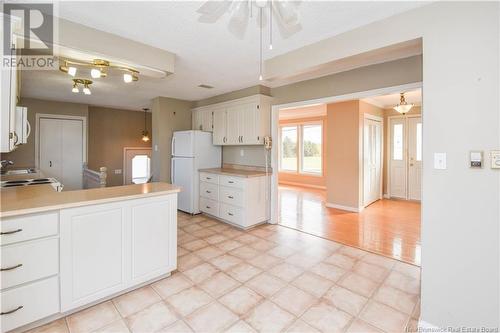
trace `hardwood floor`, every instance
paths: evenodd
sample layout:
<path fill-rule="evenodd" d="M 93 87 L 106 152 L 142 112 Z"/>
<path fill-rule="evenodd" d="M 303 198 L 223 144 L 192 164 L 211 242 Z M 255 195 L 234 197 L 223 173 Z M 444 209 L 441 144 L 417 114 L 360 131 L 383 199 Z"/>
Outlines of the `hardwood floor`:
<path fill-rule="evenodd" d="M 420 237 L 421 204 L 416 202 L 395 200 L 380 200 L 367 207 L 360 213 L 354 213 L 325 207 L 326 191 L 299 187 L 279 185 L 280 199 L 280 224 L 292 228 L 325 238 L 420 266 L 420 254 L 421 250 Z"/>

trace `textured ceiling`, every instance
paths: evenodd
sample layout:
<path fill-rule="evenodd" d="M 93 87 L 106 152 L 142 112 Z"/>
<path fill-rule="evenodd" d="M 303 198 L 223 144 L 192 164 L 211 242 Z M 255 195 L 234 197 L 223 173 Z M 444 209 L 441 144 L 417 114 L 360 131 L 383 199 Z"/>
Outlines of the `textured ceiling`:
<path fill-rule="evenodd" d="M 132 85 L 124 85 L 119 77 L 100 80 L 93 85 L 92 95 L 72 94 L 69 77 L 57 71 L 26 71 L 23 76 L 22 92 L 23 96 L 133 109 L 149 105 L 151 99 L 157 96 L 165 96 L 189 100 L 197 100 L 258 84 L 259 56 L 259 38 L 257 26 L 253 23 L 249 25 L 244 40 L 238 40 L 227 29 L 228 15 L 223 16 L 221 20 L 213 24 L 198 23 L 196 11 L 203 2 L 168 1 L 144 2 L 133 1 L 111 2 L 68 2 L 59 2 L 59 16 L 66 19 L 146 44 L 170 51 L 176 54 L 175 74 L 163 79 L 144 78 Z M 299 8 L 303 30 L 287 39 L 283 39 L 276 33 L 273 38 L 273 51 L 264 48 L 264 58 L 267 59 L 372 22 L 424 5 L 426 3 L 413 1 L 367 2 L 302 1 Z M 200 84 L 207 84 L 215 87 L 209 90 L 197 87 Z M 265 30 L 264 35 L 267 43 L 269 33 Z"/>

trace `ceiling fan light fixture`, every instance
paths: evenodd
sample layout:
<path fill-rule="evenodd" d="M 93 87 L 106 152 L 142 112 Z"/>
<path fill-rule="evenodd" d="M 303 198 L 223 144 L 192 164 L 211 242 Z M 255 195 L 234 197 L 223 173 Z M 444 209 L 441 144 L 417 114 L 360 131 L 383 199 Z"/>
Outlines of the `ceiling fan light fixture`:
<path fill-rule="evenodd" d="M 409 112 L 414 105 L 413 103 L 409 104 L 406 102 L 405 98 L 404 93 L 400 93 L 400 103 L 393 107 L 393 109 L 399 113 L 403 114 L 403 115 Z"/>

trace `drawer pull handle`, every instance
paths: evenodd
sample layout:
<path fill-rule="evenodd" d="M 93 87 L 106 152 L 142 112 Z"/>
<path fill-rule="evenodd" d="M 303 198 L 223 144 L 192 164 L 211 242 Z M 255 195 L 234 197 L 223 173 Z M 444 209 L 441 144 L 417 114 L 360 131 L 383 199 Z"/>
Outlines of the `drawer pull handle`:
<path fill-rule="evenodd" d="M 207 190 L 207 191 L 205 192 L 210 194 L 212 192 Z"/>
<path fill-rule="evenodd" d="M 208 209 L 212 208 L 210 206 L 206 206 L 207 210 Z"/>
<path fill-rule="evenodd" d="M 229 184 L 234 184 L 234 181 L 228 181 Z"/>
<path fill-rule="evenodd" d="M 0 315 L 5 315 L 13 313 L 23 308 L 22 304 L 21 306 L 19 306 L 16 308 L 12 310 L 4 312 L 1 312 Z"/>
<path fill-rule="evenodd" d="M 17 233 L 22 231 L 24 229 L 17 229 L 17 230 L 2 232 L 0 232 L 0 235 L 7 235 Z"/>
<path fill-rule="evenodd" d="M 234 197 L 232 196 L 228 196 L 229 199 L 234 199 Z"/>
<path fill-rule="evenodd" d="M 206 177 L 207 180 L 211 180 L 213 178 L 209 177 Z"/>
<path fill-rule="evenodd" d="M 19 264 L 17 265 L 5 268 L 0 268 L 0 271 L 7 271 L 15 269 L 20 267 L 24 265 L 23 264 Z"/>
<path fill-rule="evenodd" d="M 230 216 L 234 216 L 232 213 L 228 212 L 229 217 Z"/>

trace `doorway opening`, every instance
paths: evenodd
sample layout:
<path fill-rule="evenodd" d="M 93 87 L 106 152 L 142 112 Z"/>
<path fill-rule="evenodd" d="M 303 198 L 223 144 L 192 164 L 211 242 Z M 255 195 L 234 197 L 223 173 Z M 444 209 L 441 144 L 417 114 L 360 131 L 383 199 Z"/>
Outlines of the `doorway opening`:
<path fill-rule="evenodd" d="M 124 159 L 123 166 L 124 164 L 123 181 L 124 185 L 137 184 L 141 184 L 149 182 L 151 177 L 151 148 L 133 147 L 124 147 Z"/>
<path fill-rule="evenodd" d="M 348 245 L 420 266 L 421 177 L 423 126 L 421 112 L 421 83 L 406 85 L 311 101 L 307 101 L 273 107 L 273 135 L 279 142 L 273 147 L 271 164 L 274 170 L 272 184 L 272 214 L 273 222 Z M 401 92 L 405 92 L 406 100 L 414 105 L 408 113 L 401 115 L 392 108 L 398 103 Z"/>

